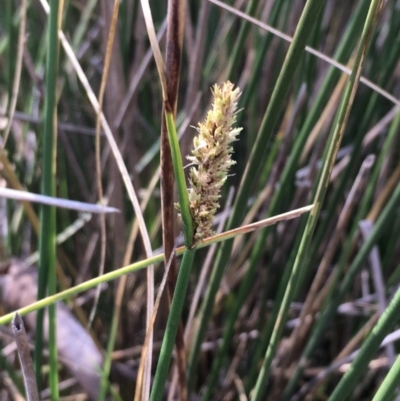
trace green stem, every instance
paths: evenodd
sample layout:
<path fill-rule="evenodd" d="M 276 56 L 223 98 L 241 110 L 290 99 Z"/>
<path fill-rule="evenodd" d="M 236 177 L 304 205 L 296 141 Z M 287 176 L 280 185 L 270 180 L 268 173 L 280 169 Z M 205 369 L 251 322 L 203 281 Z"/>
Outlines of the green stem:
<path fill-rule="evenodd" d="M 193 220 L 190 211 L 189 204 L 189 200 L 183 167 L 182 158 L 180 150 L 178 137 L 175 126 L 174 118 L 173 114 L 166 111 L 165 114 L 169 140 L 171 149 L 171 154 L 173 162 L 174 174 L 176 179 L 179 199 L 180 211 L 182 217 L 184 234 L 184 241 L 186 248 L 190 249 L 193 244 L 193 232 L 194 234 Z"/>
<path fill-rule="evenodd" d="M 372 401 L 385 401 L 393 399 L 394 392 L 398 386 L 400 378 L 400 357 L 398 357 L 387 375 L 379 388 Z M 397 311 L 398 309 L 400 305 L 397 305 Z"/>
<path fill-rule="evenodd" d="M 111 326 L 110 337 L 109 339 L 106 353 L 104 357 L 103 369 L 101 373 L 100 390 L 98 397 L 98 401 L 103 401 L 106 399 L 107 391 L 110 387 L 109 381 L 108 379 L 110 372 L 112 360 L 112 353 L 114 349 L 115 344 L 118 330 L 118 326 L 120 315 L 119 310 L 115 310 L 113 316 Z"/>
<path fill-rule="evenodd" d="M 173 349 L 178 328 L 180 321 L 188 285 L 194 257 L 196 249 L 186 249 L 184 253 L 180 267 L 175 290 L 172 301 L 166 328 L 164 335 L 158 363 L 151 392 L 150 397 L 150 401 L 161 401 L 163 397 L 164 389 L 172 356 Z"/>
<path fill-rule="evenodd" d="M 59 0 L 51 0 L 50 5 L 48 36 L 48 47 L 46 63 L 46 98 L 43 142 L 42 185 L 42 194 L 54 197 L 56 193 L 55 182 L 56 170 L 56 94 L 59 51 L 58 34 L 59 26 Z M 38 299 L 44 298 L 47 286 L 49 296 L 56 293 L 56 258 L 55 250 L 56 242 L 56 215 L 54 207 L 42 206 L 40 218 L 39 255 L 40 253 L 39 268 Z M 59 400 L 58 387 L 58 362 L 56 338 L 56 315 L 55 304 L 48 309 L 49 319 L 50 383 L 51 399 L 55 401 Z M 41 382 L 41 375 L 43 340 L 43 326 L 44 310 L 37 314 L 35 358 L 36 376 L 39 389 Z"/>
<path fill-rule="evenodd" d="M 39 310 L 59 301 L 65 300 L 75 295 L 88 290 L 102 284 L 103 283 L 114 280 L 124 275 L 137 271 L 150 265 L 162 262 L 164 259 L 164 253 L 151 258 L 126 266 L 86 281 L 76 286 L 39 300 L 36 302 L 0 317 L 0 325 L 4 325 L 11 322 L 16 311 L 23 317 L 29 313 Z M 181 254 L 182 252 L 177 252 L 177 254 Z"/>
<path fill-rule="evenodd" d="M 241 27 L 238 35 L 235 41 L 235 45 L 231 55 L 229 64 L 229 68 L 227 76 L 236 81 L 238 76 L 240 76 L 239 71 L 241 70 L 237 67 L 242 60 L 242 54 L 245 42 L 252 24 L 244 19 L 243 18 Z M 258 1 L 254 0 L 250 0 L 250 2 L 248 3 L 245 11 L 246 15 L 254 16 L 258 5 Z"/>

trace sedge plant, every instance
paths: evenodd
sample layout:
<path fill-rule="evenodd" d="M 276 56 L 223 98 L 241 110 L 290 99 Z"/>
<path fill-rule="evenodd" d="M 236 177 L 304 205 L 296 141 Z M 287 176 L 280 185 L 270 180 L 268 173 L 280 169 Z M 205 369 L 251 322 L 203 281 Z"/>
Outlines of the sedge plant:
<path fill-rule="evenodd" d="M 193 142 L 194 146 L 192 153 L 188 158 L 194 166 L 190 170 L 190 189 L 186 187 L 181 155 L 175 127 L 171 113 L 166 113 L 166 119 L 173 163 L 178 189 L 179 203 L 177 207 L 182 217 L 184 235 L 185 249 L 181 263 L 161 350 L 150 397 L 151 401 L 161 401 L 172 355 L 173 347 L 181 316 L 193 261 L 197 245 L 214 234 L 212 227 L 215 214 L 219 206 L 220 190 L 227 178 L 229 169 L 235 162 L 230 158 L 233 151 L 232 142 L 236 140 L 242 128 L 235 128 L 238 99 L 240 95 L 239 88 L 234 89 L 234 85 L 228 81 L 220 86 L 216 84 L 213 88 L 214 101 L 211 109 L 207 114 L 205 122 L 199 124 L 197 129 L 198 133 Z"/>

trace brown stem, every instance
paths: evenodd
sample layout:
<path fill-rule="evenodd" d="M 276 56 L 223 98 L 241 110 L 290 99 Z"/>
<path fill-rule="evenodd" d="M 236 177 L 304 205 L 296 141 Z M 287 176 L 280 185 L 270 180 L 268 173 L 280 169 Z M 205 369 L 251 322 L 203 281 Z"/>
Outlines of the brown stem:
<path fill-rule="evenodd" d="M 169 0 L 168 7 L 168 19 L 166 57 L 166 81 L 167 85 L 166 92 L 167 99 L 165 99 L 162 117 L 161 142 L 161 187 L 162 209 L 163 240 L 165 255 L 165 264 L 166 266 L 174 247 L 174 240 L 175 236 L 174 221 L 175 216 L 174 205 L 174 195 L 173 188 L 174 180 L 171 153 L 165 119 L 165 112 L 172 112 L 175 116 L 177 103 L 183 36 L 184 18 L 185 12 L 184 1 L 180 0 Z M 180 400 L 185 401 L 187 397 L 186 374 L 185 349 L 182 322 L 178 329 L 176 340 L 177 358 L 177 362 L 179 374 L 180 394 Z M 176 258 L 174 257 L 171 264 L 168 276 L 168 296 L 170 302 L 174 292 L 177 274 L 176 263 Z"/>

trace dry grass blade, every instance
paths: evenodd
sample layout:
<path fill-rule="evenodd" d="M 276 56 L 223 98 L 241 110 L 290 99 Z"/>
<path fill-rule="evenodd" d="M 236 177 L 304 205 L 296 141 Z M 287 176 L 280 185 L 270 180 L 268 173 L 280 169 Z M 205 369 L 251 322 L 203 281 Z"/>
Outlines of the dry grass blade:
<path fill-rule="evenodd" d="M 82 212 L 93 213 L 117 213 L 120 211 L 113 207 L 111 207 L 70 200 L 46 196 L 44 195 L 36 194 L 24 191 L 5 188 L 0 187 L 0 197 L 3 197 L 24 202 L 31 202 L 43 204 Z"/>
<path fill-rule="evenodd" d="M 376 221 L 378 217 L 384 206 L 395 189 L 397 184 L 400 180 L 400 164 L 393 172 L 390 177 L 387 181 L 379 196 L 374 204 L 373 208 L 372 208 L 367 217 L 367 220 L 372 221 Z"/>
<path fill-rule="evenodd" d="M 114 126 L 118 128 L 121 124 L 125 117 L 129 106 L 132 100 L 134 94 L 138 89 L 140 83 L 146 71 L 149 67 L 152 57 L 153 52 L 149 48 L 139 67 L 137 72 L 131 82 L 129 88 L 128 92 L 125 97 L 120 107 L 117 115 L 114 121 Z M 167 25 L 167 21 L 165 20 L 159 30 L 157 37 L 157 41 L 160 41 L 164 37 L 166 30 Z"/>
<path fill-rule="evenodd" d="M 38 389 L 36 384 L 36 380 L 34 372 L 30 349 L 24 325 L 21 317 L 16 313 L 12 322 L 12 328 L 14 336 L 15 341 L 17 346 L 19 358 L 23 374 L 24 381 L 27 399 L 29 401 L 39 401 Z"/>
<path fill-rule="evenodd" d="M 17 56 L 14 79 L 12 91 L 12 97 L 10 101 L 9 113 L 7 123 L 3 135 L 3 140 L 2 147 L 5 148 L 11 128 L 16 107 L 17 103 L 18 95 L 20 84 L 23 59 L 26 25 L 27 0 L 22 0 L 21 5 L 21 19 L 20 23 L 18 40 L 17 49 Z"/>
<path fill-rule="evenodd" d="M 155 30 L 150 7 L 148 0 L 141 0 L 141 3 L 145 21 L 148 34 L 151 46 L 154 56 L 159 76 L 161 83 L 163 94 L 163 99 L 166 99 L 167 93 L 166 88 L 167 88 L 164 63 L 160 48 L 158 43 L 157 36 Z"/>
<path fill-rule="evenodd" d="M 200 247 L 231 238 L 235 237 L 237 235 L 241 235 L 246 234 L 258 229 L 261 229 L 268 226 L 273 225 L 279 222 L 296 218 L 310 211 L 314 209 L 314 204 L 306 206 L 284 213 L 265 219 L 230 230 L 220 234 L 215 235 L 204 240 L 203 244 L 199 244 Z"/>
<path fill-rule="evenodd" d="M 347 75 L 343 74 L 341 77 L 334 90 L 318 121 L 313 128 L 313 129 L 308 137 L 307 141 L 302 153 L 300 161 L 303 164 L 318 139 L 320 134 L 323 129 L 331 124 L 334 117 L 335 111 L 339 102 L 341 96 L 343 92 L 343 89 L 347 79 Z"/>
<path fill-rule="evenodd" d="M 140 396 L 141 391 L 143 391 L 142 381 L 143 377 L 143 364 L 148 351 L 148 347 L 154 323 L 150 322 L 144 344 L 142 349 L 141 368 L 138 372 L 138 376 L 135 394 L 135 398 Z M 136 220 L 132 226 L 124 256 L 123 265 L 127 265 L 131 257 L 134 242 L 136 238 L 138 230 L 138 225 Z M 127 281 L 127 277 L 123 276 L 119 282 L 115 300 L 115 313 L 119 314 L 117 317 L 119 321 L 124 290 Z M 156 171 L 151 181 L 145 197 L 141 205 L 143 212 L 159 179 L 159 170 Z M 158 309 L 157 300 L 153 311 L 153 316 L 155 317 Z M 167 277 L 167 272 L 165 272 L 165 277 Z M 171 254 L 171 258 L 175 257 Z"/>
<path fill-rule="evenodd" d="M 95 147 L 96 161 L 96 172 L 98 195 L 100 204 L 103 204 L 103 187 L 102 183 L 100 134 L 101 128 L 101 115 L 103 107 L 104 96 L 110 65 L 112 51 L 117 23 L 119 7 L 119 0 L 115 0 L 109 34 L 108 37 L 106 52 L 104 61 L 104 65 L 98 100 L 99 104 L 96 119 L 96 143 Z M 100 251 L 99 274 L 100 275 L 104 274 L 104 269 L 106 253 L 106 222 L 104 213 L 100 213 L 100 240 L 101 246 Z M 96 291 L 95 301 L 89 318 L 89 327 L 93 321 L 100 295 L 101 288 L 99 286 Z"/>
<path fill-rule="evenodd" d="M 14 187 L 13 188 L 22 192 L 25 191 L 15 172 L 12 165 L 8 159 L 7 155 L 3 149 L 0 149 L 0 161 L 2 165 L 2 169 L 1 173 L 5 178 L 10 186 Z M 27 201 L 22 201 L 27 215 L 34 230 L 37 234 L 39 231 L 39 221 L 37 216 L 31 204 Z"/>

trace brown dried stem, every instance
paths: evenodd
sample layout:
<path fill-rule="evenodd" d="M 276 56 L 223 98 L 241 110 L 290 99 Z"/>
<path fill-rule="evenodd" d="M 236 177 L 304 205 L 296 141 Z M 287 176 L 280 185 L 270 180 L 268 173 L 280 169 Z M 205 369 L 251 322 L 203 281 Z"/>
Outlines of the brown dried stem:
<path fill-rule="evenodd" d="M 12 329 L 17 347 L 20 362 L 23 375 L 27 399 L 29 401 L 39 401 L 39 397 L 38 390 L 31 357 L 29 344 L 26 333 L 23 321 L 19 314 L 16 312 L 12 321 Z"/>

